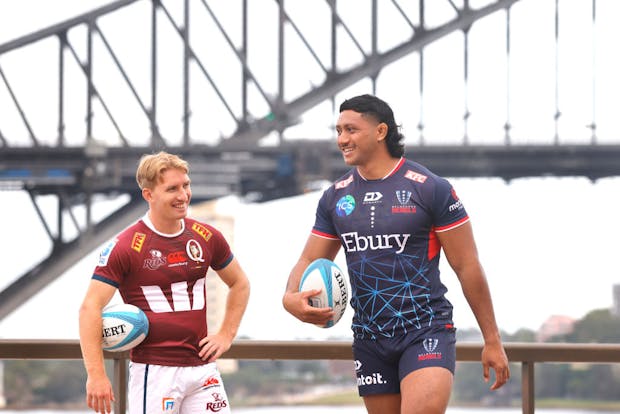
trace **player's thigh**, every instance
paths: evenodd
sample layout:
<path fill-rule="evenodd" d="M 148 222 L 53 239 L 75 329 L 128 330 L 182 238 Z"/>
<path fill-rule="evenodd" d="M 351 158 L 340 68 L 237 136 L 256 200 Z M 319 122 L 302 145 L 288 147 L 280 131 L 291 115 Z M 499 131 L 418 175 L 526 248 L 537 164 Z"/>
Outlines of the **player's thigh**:
<path fill-rule="evenodd" d="M 229 414 L 231 411 L 229 399 L 222 385 L 216 390 L 200 391 L 187 396 L 184 399 L 179 414 L 208 413 Z"/>
<path fill-rule="evenodd" d="M 179 412 L 181 414 L 210 413 L 227 414 L 231 412 L 230 405 L 220 373 L 215 363 L 212 363 L 201 366 L 188 368 L 188 374 L 191 379 L 192 386 L 188 388 Z"/>
<path fill-rule="evenodd" d="M 180 404 L 183 398 L 182 393 L 177 385 L 180 382 L 178 378 L 178 368 L 174 367 L 165 367 L 131 362 L 129 368 L 128 395 L 128 410 L 129 414 L 150 414 L 162 412 L 173 414 L 179 413 Z"/>
<path fill-rule="evenodd" d="M 453 374 L 448 369 L 441 367 L 427 367 L 409 373 L 401 382 L 401 414 L 444 414 L 447 408 L 453 384 Z"/>
<path fill-rule="evenodd" d="M 400 414 L 401 404 L 401 394 L 376 394 L 374 395 L 367 395 L 363 397 L 363 400 L 368 414 Z"/>

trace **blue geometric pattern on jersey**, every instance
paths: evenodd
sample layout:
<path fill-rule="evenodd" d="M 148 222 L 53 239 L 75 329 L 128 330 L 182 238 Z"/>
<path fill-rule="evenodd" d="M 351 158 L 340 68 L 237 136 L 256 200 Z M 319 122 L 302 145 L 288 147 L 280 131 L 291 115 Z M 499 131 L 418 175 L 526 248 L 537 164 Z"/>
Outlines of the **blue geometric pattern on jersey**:
<path fill-rule="evenodd" d="M 430 325 L 434 318 L 434 312 L 429 302 L 430 296 L 429 281 L 427 277 L 429 263 L 425 261 L 419 262 L 420 257 L 404 254 L 396 255 L 396 259 L 391 262 L 386 262 L 382 256 L 394 254 L 387 253 L 370 257 L 363 255 L 358 262 L 352 262 L 348 264 L 352 289 L 352 305 L 357 311 L 352 326 L 355 336 L 359 338 L 375 338 L 376 334 L 386 337 L 392 337 L 396 334 L 406 333 L 411 329 L 416 330 L 422 328 L 422 321 L 426 325 Z M 413 263 L 420 263 L 420 267 L 416 267 Z"/>
<path fill-rule="evenodd" d="M 339 238 L 346 257 L 352 292 L 351 304 L 354 309 L 352 329 L 356 338 L 393 337 L 417 331 L 426 326 L 452 323 L 452 305 L 445 296 L 447 289 L 440 279 L 439 262 L 441 248 L 436 231 L 447 231 L 468 219 L 465 209 L 448 180 L 434 174 L 424 166 L 403 158 L 391 175 L 379 180 L 365 180 L 355 168 L 343 176 L 324 192 L 318 204 L 313 232 L 320 237 L 333 236 Z"/>

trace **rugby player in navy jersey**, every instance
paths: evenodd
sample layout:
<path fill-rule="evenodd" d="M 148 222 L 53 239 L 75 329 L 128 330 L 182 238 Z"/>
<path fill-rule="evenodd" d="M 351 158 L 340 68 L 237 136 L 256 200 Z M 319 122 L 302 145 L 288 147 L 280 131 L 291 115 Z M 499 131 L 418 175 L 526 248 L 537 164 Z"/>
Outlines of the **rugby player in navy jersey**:
<path fill-rule="evenodd" d="M 344 249 L 351 286 L 351 304 L 353 308 L 353 351 L 359 393 L 369 414 L 445 413 L 450 398 L 455 366 L 455 328 L 452 319 L 452 306 L 445 296 L 447 289 L 441 280 L 438 267 L 441 249 L 456 274 L 483 335 L 484 345 L 481 357 L 484 381 L 491 381 L 491 368 L 496 374 L 490 389 L 496 390 L 509 379 L 510 371 L 498 329 L 486 276 L 479 260 L 471 225 L 463 204 L 449 182 L 416 162 L 404 158 L 403 136 L 399 131 L 389 104 L 372 95 L 361 95 L 342 102 L 336 127 L 339 144 L 345 163 L 354 167 L 325 191 L 318 204 L 314 226 L 298 261 L 291 271 L 282 301 L 286 310 L 302 321 L 323 326 L 334 313 L 331 308 L 312 308 L 307 299 L 319 291 L 298 292 L 299 281 L 306 267 L 317 258 L 334 259 L 340 249 Z"/>
<path fill-rule="evenodd" d="M 142 309 L 149 319 L 149 332 L 144 341 L 130 351 L 128 406 L 130 414 L 165 412 L 184 414 L 203 412 L 230 413 L 230 405 L 215 361 L 229 349 L 236 334 L 249 299 L 249 281 L 222 234 L 212 226 L 187 217 L 191 194 L 188 163 L 175 155 L 162 152 L 141 157 L 135 178 L 149 207 L 145 216 L 123 231 L 102 251 L 80 310 L 80 342 L 87 375 L 86 390 L 86 404 L 96 412 L 109 413 L 115 396 L 105 370 L 102 348 L 102 309 L 118 290 L 125 303 L 132 304 Z M 224 318 L 219 331 L 207 330 L 205 276 L 210 266 L 229 287 Z"/>

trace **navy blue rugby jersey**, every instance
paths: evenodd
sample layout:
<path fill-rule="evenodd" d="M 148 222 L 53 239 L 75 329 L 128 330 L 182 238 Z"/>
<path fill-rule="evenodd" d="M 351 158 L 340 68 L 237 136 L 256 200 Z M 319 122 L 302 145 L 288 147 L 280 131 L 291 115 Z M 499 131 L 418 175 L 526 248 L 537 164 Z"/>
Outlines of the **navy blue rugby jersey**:
<path fill-rule="evenodd" d="M 437 324 L 452 326 L 452 304 L 444 297 L 447 289 L 440 280 L 439 261 L 441 248 L 436 233 L 452 229 L 470 220 L 464 207 L 449 182 L 416 162 L 402 158 L 394 170 L 382 180 L 365 180 L 355 167 L 324 192 L 317 207 L 316 218 L 312 233 L 317 236 L 332 239 L 339 239 L 345 251 L 352 293 L 351 304 L 354 310 L 352 329 L 356 338 L 392 337 Z"/>

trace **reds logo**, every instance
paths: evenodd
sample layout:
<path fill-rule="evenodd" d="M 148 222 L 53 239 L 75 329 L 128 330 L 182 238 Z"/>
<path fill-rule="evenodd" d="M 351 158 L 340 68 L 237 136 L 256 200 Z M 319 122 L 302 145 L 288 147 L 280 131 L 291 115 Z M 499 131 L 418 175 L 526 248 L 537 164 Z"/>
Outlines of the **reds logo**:
<path fill-rule="evenodd" d="M 223 398 L 221 394 L 217 393 L 213 393 L 212 395 L 215 401 L 206 403 L 206 410 L 214 412 L 218 412 L 227 407 L 228 406 L 227 401 Z"/>

